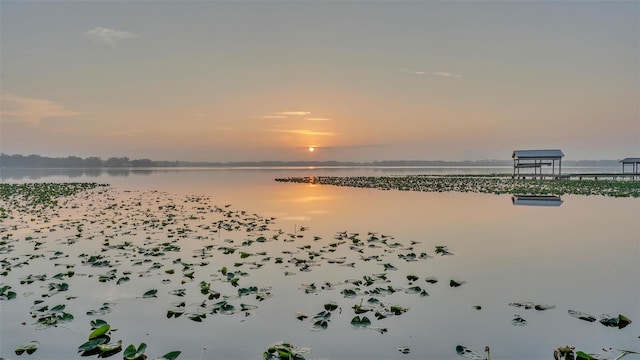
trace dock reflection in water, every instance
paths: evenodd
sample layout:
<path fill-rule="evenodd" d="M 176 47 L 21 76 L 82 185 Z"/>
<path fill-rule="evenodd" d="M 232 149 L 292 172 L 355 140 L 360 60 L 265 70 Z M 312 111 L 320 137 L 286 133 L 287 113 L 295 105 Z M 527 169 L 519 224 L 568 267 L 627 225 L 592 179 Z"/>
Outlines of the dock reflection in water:
<path fill-rule="evenodd" d="M 513 205 L 536 206 L 560 206 L 563 202 L 560 196 L 550 195 L 512 195 L 512 201 Z"/>

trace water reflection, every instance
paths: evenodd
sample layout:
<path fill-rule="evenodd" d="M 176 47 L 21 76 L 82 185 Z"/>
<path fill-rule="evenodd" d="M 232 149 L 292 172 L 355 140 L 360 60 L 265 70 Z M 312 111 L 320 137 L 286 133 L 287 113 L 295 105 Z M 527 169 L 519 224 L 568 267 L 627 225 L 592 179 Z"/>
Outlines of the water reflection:
<path fill-rule="evenodd" d="M 597 351 L 599 347 L 634 348 L 634 334 L 639 334 L 638 253 L 638 199 L 564 195 L 571 200 L 555 211 L 535 206 L 514 207 L 506 201 L 513 196 L 475 193 L 429 193 L 274 182 L 274 176 L 320 176 L 335 170 L 348 177 L 375 171 L 362 169 L 292 169 L 154 169 L 139 177 L 132 169 L 129 176 L 103 171 L 94 181 L 113 185 L 104 195 L 68 200 L 67 210 L 57 209 L 55 218 L 28 216 L 2 220 L 7 233 L 15 223 L 16 251 L 26 258 L 32 255 L 35 241 L 43 242 L 43 257 L 30 259 L 30 266 L 17 267 L 1 280 L 19 290 L 17 299 L 0 303 L 0 349 L 11 349 L 31 339 L 40 339 L 47 359 L 70 359 L 84 338 L 61 327 L 37 332 L 32 324 L 21 326 L 43 284 L 21 285 L 20 280 L 30 274 L 54 274 L 61 271 L 49 257 L 59 250 L 70 256 L 62 262 L 76 263 L 77 276 L 65 280 L 78 297 L 67 306 L 76 318 L 70 326 L 83 332 L 88 329 L 87 309 L 96 309 L 106 301 L 117 304 L 105 320 L 119 327 L 125 343 L 144 333 L 152 355 L 182 349 L 184 359 L 201 359 L 203 346 L 216 350 L 217 359 L 257 358 L 270 343 L 281 339 L 313 349 L 312 358 L 404 359 L 415 354 L 415 358 L 460 359 L 454 349 L 461 343 L 480 350 L 486 343 L 507 359 L 542 359 L 564 342 L 586 351 Z M 383 302 L 411 309 L 406 315 L 373 321 L 388 328 L 389 334 L 351 329 L 352 307 L 371 296 L 343 297 L 348 278 L 359 280 L 384 271 L 397 291 L 381 298 Z M 197 325 L 187 318 L 169 319 L 164 315 L 176 296 L 168 292 L 187 288 L 187 306 L 193 309 L 201 302 L 200 281 L 209 283 L 232 301 L 260 306 L 248 316 L 211 316 Z M 97 278 L 108 270 L 80 263 L 80 254 L 115 256 L 118 273 L 132 272 L 130 283 L 100 282 Z M 635 321 L 622 331 L 578 320 L 566 314 L 569 309 L 593 313 L 623 314 Z M 275 298 L 262 301 L 247 295 L 240 300 L 233 285 L 219 279 L 222 266 L 249 274 L 240 279 L 240 287 L 269 287 Z M 328 331 L 311 332 L 309 322 L 296 320 L 293 313 L 317 314 L 329 300 L 338 303 L 344 311 L 333 315 Z M 133 250 L 176 240 L 181 250 L 152 258 L 137 252 L 127 259 L 118 247 L 129 241 Z M 515 328 L 511 321 L 516 313 L 509 303 L 526 301 L 555 305 L 555 310 L 542 311 L 518 309 L 516 314 L 529 322 L 527 326 Z M 274 221 L 269 232 L 234 230 L 237 224 L 253 222 L 253 213 Z M 179 270 L 183 265 L 179 258 L 196 265 L 195 279 L 189 280 Z M 335 286 L 307 296 L 302 284 L 328 284 Z M 280 239 L 243 245 L 246 240 L 262 235 L 269 239 L 278 233 Z M 434 247 L 445 244 L 454 256 L 435 256 Z M 144 291 L 158 288 L 158 299 L 138 299 Z M 404 292 L 417 285 L 429 293 L 428 297 Z M 382 242 L 368 242 L 369 234 L 387 237 L 389 247 Z M 409 252 L 433 256 L 409 262 L 406 256 Z M 60 295 L 46 298 L 50 306 L 63 303 Z M 335 236 L 343 232 L 360 236 L 338 241 Z M 452 278 L 466 283 L 456 289 L 449 285 Z M 410 356 L 397 351 L 400 345 L 411 349 Z M 56 222 L 61 222 L 53 234 L 45 230 Z M 159 270 L 142 259 L 166 265 Z M 421 278 L 410 286 L 407 275 Z M 237 246 L 235 254 L 218 251 Z M 62 175 L 47 181 L 70 181 Z M 428 276 L 440 279 L 436 284 L 425 281 Z M 385 271 L 385 262 L 399 269 Z M 140 321 L 131 321 L 131 314 L 140 314 Z M 295 263 L 310 265 L 303 272 Z M 231 227 L 217 227 L 221 219 Z M 78 241 L 72 246 L 67 244 L 69 238 Z M 375 288 L 361 285 L 362 292 Z M 164 270 L 176 270 L 173 276 Z"/>
<path fill-rule="evenodd" d="M 22 181 L 27 180 L 31 181 L 55 177 L 64 177 L 72 179 L 87 178 L 97 178 L 106 175 L 110 177 L 127 177 L 131 175 L 149 175 L 158 170 L 144 169 L 110 168 L 49 168 L 12 169 L 3 168 L 0 173 L 0 177 L 2 181 L 12 180 L 17 181 Z"/>
<path fill-rule="evenodd" d="M 563 201 L 560 196 L 548 195 L 512 195 L 512 201 L 513 205 L 536 206 L 558 206 L 562 205 Z"/>

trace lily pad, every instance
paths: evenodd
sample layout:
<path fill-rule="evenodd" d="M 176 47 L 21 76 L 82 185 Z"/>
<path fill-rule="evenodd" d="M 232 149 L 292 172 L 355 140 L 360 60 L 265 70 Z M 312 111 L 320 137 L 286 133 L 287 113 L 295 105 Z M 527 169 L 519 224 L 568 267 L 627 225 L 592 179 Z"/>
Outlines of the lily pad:
<path fill-rule="evenodd" d="M 105 335 L 110 329 L 110 325 L 108 324 L 104 324 L 97 328 L 92 331 L 89 335 L 88 339 L 91 340 Z"/>
<path fill-rule="evenodd" d="M 584 313 L 579 311 L 572 310 L 568 310 L 568 314 L 573 317 L 589 322 L 595 322 L 596 320 L 597 319 L 593 316 L 589 314 Z"/>
<path fill-rule="evenodd" d="M 8 285 L 6 285 L 1 287 L 0 288 L 0 300 L 8 300 L 15 299 L 17 295 L 14 291 L 10 291 L 8 290 L 12 287 Z"/>
<path fill-rule="evenodd" d="M 621 329 L 627 326 L 631 323 L 631 320 L 627 317 L 623 315 L 619 314 L 617 317 L 613 317 L 603 316 L 600 320 L 599 322 L 603 325 L 610 327 L 617 327 Z"/>
<path fill-rule="evenodd" d="M 173 351 L 155 359 L 153 360 L 174 360 L 178 358 L 178 357 L 181 353 L 181 351 Z"/>
<path fill-rule="evenodd" d="M 117 342 L 106 344 L 102 344 L 98 345 L 98 349 L 103 352 L 106 353 L 118 352 L 121 350 L 122 344 L 122 340 L 118 340 Z"/>
<path fill-rule="evenodd" d="M 137 349 L 136 348 L 133 344 L 131 344 L 124 350 L 123 357 L 127 360 L 135 360 L 143 357 L 145 351 L 147 347 L 146 343 L 141 343 Z"/>
<path fill-rule="evenodd" d="M 157 297 L 157 289 L 153 289 L 144 293 L 142 297 L 145 298 Z"/>
<path fill-rule="evenodd" d="M 21 345 L 15 349 L 15 351 L 16 355 L 20 355 L 24 353 L 25 352 L 30 355 L 34 353 L 38 348 L 40 343 L 38 342 L 40 341 L 31 341 L 31 342 Z"/>
<path fill-rule="evenodd" d="M 98 349 L 98 345 L 104 344 L 104 343 L 108 341 L 108 337 L 104 336 L 100 337 L 90 340 L 79 346 L 78 351 L 83 352 L 90 352 L 95 350 Z"/>
<path fill-rule="evenodd" d="M 481 356 L 476 352 L 473 350 L 461 345 L 457 345 L 459 346 L 456 346 L 456 350 L 457 354 L 467 359 L 474 360 L 485 360 L 485 358 Z"/>
<path fill-rule="evenodd" d="M 351 321 L 351 325 L 356 328 L 365 328 L 371 325 L 371 321 L 365 316 L 361 317 L 359 316 L 355 316 Z"/>
<path fill-rule="evenodd" d="M 325 303 L 324 306 L 325 310 L 329 311 L 333 311 L 337 309 L 338 307 L 338 306 L 335 302 Z"/>
<path fill-rule="evenodd" d="M 581 351 L 577 351 L 575 354 L 576 358 L 576 360 L 597 360 L 597 358 L 589 354 L 585 353 Z"/>
<path fill-rule="evenodd" d="M 512 325 L 517 326 L 525 326 L 527 325 L 527 321 L 518 315 L 515 315 L 515 318 L 511 320 Z"/>
<path fill-rule="evenodd" d="M 328 321 L 324 320 L 318 320 L 314 322 L 311 327 L 312 330 L 317 331 L 326 330 L 328 327 Z"/>
<path fill-rule="evenodd" d="M 305 360 L 304 356 L 301 355 L 307 353 L 311 350 L 304 348 L 299 348 L 289 343 L 283 342 L 279 342 L 272 345 L 263 353 L 263 360 L 275 360 L 279 359 L 294 360 Z"/>

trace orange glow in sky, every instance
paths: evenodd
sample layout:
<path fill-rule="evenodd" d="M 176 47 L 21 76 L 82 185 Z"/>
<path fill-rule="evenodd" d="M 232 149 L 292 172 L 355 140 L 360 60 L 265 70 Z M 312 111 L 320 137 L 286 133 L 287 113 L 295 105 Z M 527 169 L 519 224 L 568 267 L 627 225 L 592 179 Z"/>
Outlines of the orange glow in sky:
<path fill-rule="evenodd" d="M 312 155 L 316 161 L 437 160 L 511 159 L 513 149 L 561 148 L 568 159 L 618 159 L 639 155 L 640 39 L 637 1 L 534 2 L 443 2 L 429 1 L 295 2 L 146 2 L 0 1 L 1 60 L 0 139 L 2 153 L 59 157 L 90 156 L 179 161 L 297 161 Z"/>

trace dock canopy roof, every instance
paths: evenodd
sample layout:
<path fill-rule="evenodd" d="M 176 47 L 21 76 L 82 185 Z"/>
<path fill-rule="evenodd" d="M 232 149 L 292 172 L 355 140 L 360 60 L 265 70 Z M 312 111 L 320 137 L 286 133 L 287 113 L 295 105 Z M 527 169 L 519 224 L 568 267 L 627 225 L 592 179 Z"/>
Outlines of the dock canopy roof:
<path fill-rule="evenodd" d="M 550 149 L 546 150 L 514 150 L 512 156 L 513 159 L 561 159 L 564 155 L 561 150 L 557 149 Z"/>
<path fill-rule="evenodd" d="M 640 157 L 630 157 L 628 158 L 622 159 L 620 162 L 624 164 L 627 164 L 640 163 Z"/>

